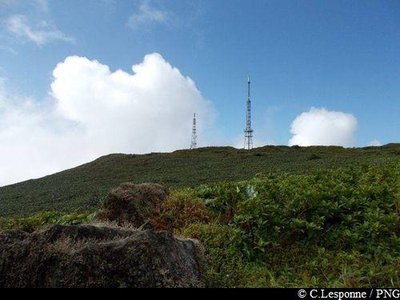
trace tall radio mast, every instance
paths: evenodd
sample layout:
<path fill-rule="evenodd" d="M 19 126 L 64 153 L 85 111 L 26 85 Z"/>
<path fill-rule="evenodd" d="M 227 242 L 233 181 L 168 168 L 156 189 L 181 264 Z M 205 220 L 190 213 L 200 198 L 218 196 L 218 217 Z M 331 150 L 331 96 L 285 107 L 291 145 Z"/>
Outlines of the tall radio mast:
<path fill-rule="evenodd" d="M 254 132 L 252 128 L 252 119 L 251 121 L 252 113 L 251 94 L 251 84 L 250 75 L 248 78 L 248 95 L 247 102 L 246 121 L 246 128 L 244 132 L 245 132 L 245 150 L 249 150 L 253 149 L 253 134 Z"/>
<path fill-rule="evenodd" d="M 192 132 L 191 145 L 190 149 L 193 150 L 197 148 L 197 121 L 196 114 L 194 114 L 193 123 Z"/>

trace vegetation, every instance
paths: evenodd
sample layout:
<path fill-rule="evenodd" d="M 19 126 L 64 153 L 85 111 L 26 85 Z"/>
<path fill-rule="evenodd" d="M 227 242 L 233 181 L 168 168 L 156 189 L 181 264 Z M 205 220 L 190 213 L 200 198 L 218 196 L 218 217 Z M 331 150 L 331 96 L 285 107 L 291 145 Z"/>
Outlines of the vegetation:
<path fill-rule="evenodd" d="M 85 224 L 90 222 L 94 219 L 95 213 L 74 213 L 70 214 L 59 212 L 43 212 L 35 214 L 29 217 L 11 218 L 0 218 L 0 231 L 13 230 L 18 230 L 30 233 L 36 230 L 53 225 L 74 225 Z"/>
<path fill-rule="evenodd" d="M 186 198 L 199 199 L 188 201 L 180 195 L 181 205 L 166 203 L 167 210 L 164 214 L 166 219 L 173 220 L 192 220 L 188 223 L 177 221 L 171 223 L 178 234 L 198 239 L 206 246 L 209 265 L 208 274 L 209 286 L 224 287 L 346 287 L 400 286 L 400 165 L 392 164 L 381 167 L 362 167 L 343 170 L 322 171 L 312 175 L 290 175 L 286 174 L 262 176 L 251 180 L 238 183 L 227 183 L 201 187 L 187 192 Z M 204 204 L 201 215 L 199 207 L 200 203 Z"/>
<path fill-rule="evenodd" d="M 285 172 L 297 174 L 309 174 L 318 170 L 331 169 L 336 169 L 341 167 L 367 165 L 380 165 L 400 159 L 400 145 L 393 144 L 382 147 L 372 147 L 360 149 L 346 149 L 338 147 L 312 147 L 308 148 L 292 147 L 265 147 L 247 151 L 239 150 L 232 148 L 208 148 L 191 151 L 179 151 L 169 154 L 129 155 L 120 154 L 103 157 L 91 163 L 63 172 L 37 180 L 33 180 L 11 186 L 0 188 L 0 217 L 28 216 L 43 211 L 84 212 L 98 209 L 109 191 L 124 182 L 142 183 L 149 182 L 160 183 L 171 188 L 194 187 L 199 185 L 227 181 L 235 181 L 248 180 L 260 173 L 276 173 Z"/>
<path fill-rule="evenodd" d="M 400 285 L 400 175 L 399 146 L 393 145 L 380 148 L 352 149 L 330 148 L 264 148 L 245 153 L 231 149 L 203 149 L 196 152 L 179 152 L 169 155 L 159 155 L 130 158 L 123 156 L 108 157 L 88 165 L 40 180 L 2 189 L 2 205 L 9 215 L 15 212 L 5 199 L 16 199 L 17 189 L 43 185 L 43 198 L 39 203 L 39 209 L 51 207 L 49 199 L 53 199 L 53 205 L 70 212 L 76 209 L 95 211 L 96 205 L 78 206 L 94 196 L 95 189 L 81 195 L 77 192 L 92 180 L 96 188 L 107 178 L 118 180 L 116 186 L 138 173 L 132 169 L 132 173 L 121 171 L 129 169 L 128 160 L 147 160 L 147 168 L 156 168 L 152 173 L 148 170 L 136 178 L 136 182 L 147 181 L 158 181 L 150 178 L 158 173 L 161 182 L 168 178 L 179 178 L 173 185 L 169 198 L 163 203 L 160 213 L 151 220 L 152 226 L 160 230 L 168 230 L 182 236 L 200 240 L 206 249 L 207 267 L 207 286 L 212 287 L 369 287 L 376 286 L 395 287 Z M 41 213 L 32 217 L 0 219 L 0 229 L 18 228 L 29 231 L 47 224 L 83 222 L 90 221 L 95 215 L 88 213 Z M 79 177 L 72 180 L 69 191 L 65 186 L 63 191 L 72 198 L 70 206 L 63 207 L 64 199 L 46 197 L 52 183 L 58 186 L 62 177 L 67 184 L 74 174 Z M 22 213 L 32 212 L 40 190 L 35 188 L 29 199 L 22 197 L 20 201 L 29 205 Z M 174 168 L 171 175 L 167 175 L 167 166 Z M 141 170 L 145 170 L 143 161 L 139 164 Z"/>

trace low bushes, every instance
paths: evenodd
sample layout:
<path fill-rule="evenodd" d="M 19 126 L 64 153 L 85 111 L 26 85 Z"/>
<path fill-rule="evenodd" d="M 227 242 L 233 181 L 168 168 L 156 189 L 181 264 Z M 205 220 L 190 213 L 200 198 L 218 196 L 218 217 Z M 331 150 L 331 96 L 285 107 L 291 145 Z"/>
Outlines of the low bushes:
<path fill-rule="evenodd" d="M 395 287 L 400 285 L 400 165 L 396 163 L 384 165 L 315 172 L 307 175 L 297 175 L 282 173 L 259 175 L 251 180 L 239 182 L 229 182 L 172 191 L 166 200 L 162 202 L 157 214 L 153 214 L 150 223 L 154 229 L 171 231 L 178 235 L 200 240 L 206 249 L 207 267 L 207 286 L 212 287 L 366 287 L 376 286 Z M 83 222 L 92 220 L 93 215 L 65 215 L 54 213 L 46 213 L 25 219 L 0 220 L 0 229 L 19 228 L 32 230 L 41 224 L 63 222 Z"/>

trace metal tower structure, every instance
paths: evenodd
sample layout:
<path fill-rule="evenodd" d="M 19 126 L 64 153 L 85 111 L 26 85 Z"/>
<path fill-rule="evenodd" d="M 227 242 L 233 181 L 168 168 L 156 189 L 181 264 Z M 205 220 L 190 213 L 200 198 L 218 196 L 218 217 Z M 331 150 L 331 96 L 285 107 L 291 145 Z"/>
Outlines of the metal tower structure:
<path fill-rule="evenodd" d="M 252 113 L 251 94 L 251 84 L 250 75 L 248 78 L 248 93 L 247 104 L 246 121 L 245 138 L 245 150 L 249 150 L 253 149 L 253 134 L 254 132 L 252 128 L 252 119 L 251 121 Z"/>
<path fill-rule="evenodd" d="M 192 150 L 197 148 L 197 121 L 196 114 L 194 114 L 193 123 L 192 132 L 191 145 L 190 149 Z"/>

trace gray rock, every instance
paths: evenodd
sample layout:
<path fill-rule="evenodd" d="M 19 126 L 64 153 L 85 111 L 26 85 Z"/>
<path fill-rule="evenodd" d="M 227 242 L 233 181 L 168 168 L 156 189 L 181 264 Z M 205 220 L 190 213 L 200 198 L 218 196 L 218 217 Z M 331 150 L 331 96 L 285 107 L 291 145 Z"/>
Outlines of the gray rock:
<path fill-rule="evenodd" d="M 203 272 L 204 258 L 202 248 L 196 241 L 179 239 L 167 232 L 139 231 L 116 227 L 101 227 L 89 225 L 71 226 L 62 226 L 58 225 L 46 230 L 29 234 L 13 231 L 0 233 L 0 288 L 154 288 L 169 288 L 204 287 Z"/>

